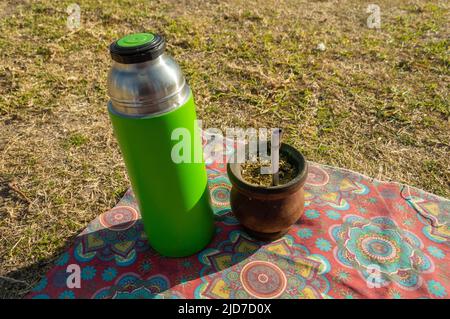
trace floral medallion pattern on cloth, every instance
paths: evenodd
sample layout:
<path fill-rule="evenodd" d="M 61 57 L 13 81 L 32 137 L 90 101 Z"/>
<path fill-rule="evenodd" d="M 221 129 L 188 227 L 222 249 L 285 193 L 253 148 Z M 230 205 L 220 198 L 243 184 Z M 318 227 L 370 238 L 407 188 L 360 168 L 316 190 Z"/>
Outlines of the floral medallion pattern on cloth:
<path fill-rule="evenodd" d="M 182 258 L 168 258 L 160 256 L 147 243 L 138 208 L 131 189 L 126 193 L 117 206 L 96 218 L 75 240 L 73 246 L 56 260 L 55 265 L 33 289 L 27 298 L 449 298 L 450 288 L 450 233 L 449 229 L 450 201 L 404 185 L 377 181 L 353 172 L 311 163 L 305 190 L 305 211 L 300 219 L 282 239 L 268 243 L 254 240 L 242 230 L 230 209 L 229 196 L 231 186 L 226 175 L 226 164 L 207 162 L 211 200 L 216 220 L 216 233 L 213 240 L 204 250 L 193 256 Z M 68 265 L 78 265 L 80 272 L 80 288 L 68 288 L 67 283 L 69 276 Z"/>

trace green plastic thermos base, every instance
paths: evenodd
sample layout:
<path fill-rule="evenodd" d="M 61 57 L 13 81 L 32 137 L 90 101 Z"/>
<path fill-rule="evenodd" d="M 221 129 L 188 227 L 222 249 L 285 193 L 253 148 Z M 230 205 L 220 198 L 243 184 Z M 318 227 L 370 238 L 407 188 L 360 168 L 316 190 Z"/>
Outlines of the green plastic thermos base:
<path fill-rule="evenodd" d="M 139 205 L 144 226 L 150 245 L 161 254 L 170 257 L 181 257 L 191 255 L 203 249 L 210 241 L 214 232 L 213 212 L 210 205 L 209 192 L 207 184 L 207 175 L 202 153 L 201 138 L 197 132 L 195 106 L 191 93 L 189 100 L 183 105 L 171 111 L 160 115 L 144 117 L 129 117 L 118 114 L 112 110 L 111 103 L 108 108 L 115 135 L 118 141 L 126 166 L 133 190 Z M 171 156 L 173 146 L 181 141 L 171 139 L 172 131 L 177 128 L 183 128 L 189 131 L 191 138 L 190 149 L 193 160 L 195 152 L 202 155 L 200 161 L 196 163 L 175 163 Z M 194 138 L 198 139 L 195 144 Z"/>

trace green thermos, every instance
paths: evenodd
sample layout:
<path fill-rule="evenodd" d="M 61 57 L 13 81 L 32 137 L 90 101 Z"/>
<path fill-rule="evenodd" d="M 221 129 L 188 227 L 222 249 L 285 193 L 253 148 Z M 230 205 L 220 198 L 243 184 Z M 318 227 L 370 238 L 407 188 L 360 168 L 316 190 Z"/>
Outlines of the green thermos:
<path fill-rule="evenodd" d="M 111 44 L 110 51 L 113 62 L 108 78 L 108 93 L 110 97 L 108 109 L 114 132 L 124 159 L 130 181 L 140 209 L 145 231 L 150 245 L 161 254 L 170 257 L 179 257 L 191 255 L 204 248 L 210 241 L 214 232 L 213 214 L 210 204 L 206 170 L 203 158 L 201 138 L 196 121 L 195 106 L 192 93 L 179 66 L 165 51 L 165 40 L 162 36 L 150 33 L 139 33 L 126 36 Z M 175 157 L 179 152 L 183 160 Z M 186 147 L 180 149 L 180 142 Z M 185 132 L 180 135 L 175 132 Z M 181 137 L 188 139 L 181 141 Z"/>

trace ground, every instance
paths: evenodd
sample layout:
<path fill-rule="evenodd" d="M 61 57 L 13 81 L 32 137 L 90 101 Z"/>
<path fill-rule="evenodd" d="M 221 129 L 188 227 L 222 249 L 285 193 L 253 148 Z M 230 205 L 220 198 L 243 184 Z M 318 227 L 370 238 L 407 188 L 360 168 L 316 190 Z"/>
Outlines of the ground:
<path fill-rule="evenodd" d="M 367 7 L 372 1 L 307 1 L 301 0 L 269 1 L 180 1 L 132 0 L 110 1 L 81 0 L 59 1 L 6 1 L 0 3 L 0 298 L 19 297 L 25 295 L 89 221 L 115 204 L 129 185 L 121 158 L 106 111 L 106 77 L 110 62 L 107 46 L 115 39 L 129 33 L 148 30 L 165 34 L 168 44 L 167 50 L 180 63 L 194 92 L 199 118 L 203 119 L 205 127 L 284 127 L 285 141 L 298 147 L 310 161 L 348 168 L 376 178 L 406 183 L 445 197 L 450 197 L 449 62 L 449 5 L 447 1 L 374 1 L 381 8 L 381 29 L 367 27 Z M 66 26 L 68 5 L 77 2 L 81 10 L 81 29 L 72 31 Z"/>

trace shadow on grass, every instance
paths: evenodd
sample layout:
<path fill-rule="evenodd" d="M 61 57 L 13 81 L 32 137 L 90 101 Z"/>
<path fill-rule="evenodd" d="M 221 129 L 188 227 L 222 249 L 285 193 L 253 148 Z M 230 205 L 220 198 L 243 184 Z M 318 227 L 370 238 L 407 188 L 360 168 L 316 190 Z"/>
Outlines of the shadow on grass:
<path fill-rule="evenodd" d="M 51 256 L 27 266 L 16 269 L 0 276 L 0 299 L 16 299 L 25 297 L 46 273 L 51 269 L 58 257 L 68 249 L 76 239 L 77 235 L 74 235 L 67 240 L 65 245 Z"/>

